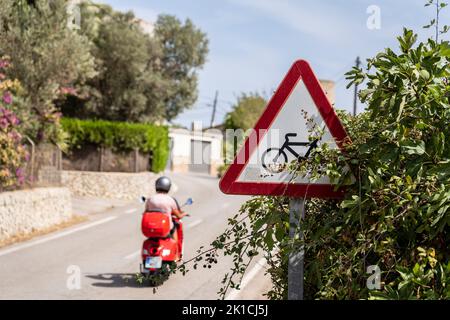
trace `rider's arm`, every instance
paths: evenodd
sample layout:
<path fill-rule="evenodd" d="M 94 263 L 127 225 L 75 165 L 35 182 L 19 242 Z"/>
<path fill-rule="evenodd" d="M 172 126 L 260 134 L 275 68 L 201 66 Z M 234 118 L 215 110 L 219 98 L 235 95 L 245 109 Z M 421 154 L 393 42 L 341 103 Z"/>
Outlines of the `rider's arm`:
<path fill-rule="evenodd" d="M 183 212 L 180 207 L 178 201 L 174 198 L 172 197 L 177 207 L 172 210 L 172 214 L 176 216 L 178 219 L 182 219 L 183 217 L 187 215 L 187 213 Z"/>
<path fill-rule="evenodd" d="M 176 216 L 178 219 L 182 219 L 183 217 L 187 215 L 187 213 L 183 212 L 182 211 L 178 209 L 174 209 L 173 211 L 172 209 L 172 214 Z"/>

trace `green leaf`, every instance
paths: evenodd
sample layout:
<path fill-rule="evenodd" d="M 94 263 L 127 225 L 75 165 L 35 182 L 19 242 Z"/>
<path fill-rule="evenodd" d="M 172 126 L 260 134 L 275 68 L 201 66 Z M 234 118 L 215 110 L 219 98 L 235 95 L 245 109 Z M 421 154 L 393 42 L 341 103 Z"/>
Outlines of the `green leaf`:
<path fill-rule="evenodd" d="M 421 267 L 417 262 L 414 266 L 413 270 L 413 274 L 416 276 L 419 276 L 421 272 L 420 273 L 421 269 Z"/>
<path fill-rule="evenodd" d="M 278 226 L 276 229 L 275 234 L 276 240 L 279 242 L 281 242 L 288 236 L 285 230 L 282 226 Z"/>
<path fill-rule="evenodd" d="M 402 37 L 398 37 L 398 40 L 400 44 L 402 51 L 406 53 L 407 52 L 410 50 L 417 40 L 417 34 L 414 34 L 412 30 L 407 30 L 409 29 L 404 28 Z"/>
<path fill-rule="evenodd" d="M 268 230 L 264 239 L 265 244 L 266 244 L 269 251 L 272 251 L 274 247 L 275 242 L 274 244 L 273 234 L 272 230 Z"/>
<path fill-rule="evenodd" d="M 440 45 L 440 54 L 445 57 L 450 57 L 450 43 L 448 42 L 442 42 Z"/>
<path fill-rule="evenodd" d="M 421 70 L 419 73 L 421 78 L 425 80 L 426 81 L 428 81 L 430 78 L 430 73 L 426 70 Z"/>
<path fill-rule="evenodd" d="M 426 150 L 425 142 L 420 140 L 421 141 L 409 141 L 402 143 L 402 148 L 405 150 L 407 154 L 412 155 L 421 155 L 425 154 Z"/>
<path fill-rule="evenodd" d="M 404 108 L 406 104 L 405 98 L 403 97 L 401 102 L 399 106 L 398 116 L 397 117 L 396 121 L 399 122 L 403 113 Z"/>

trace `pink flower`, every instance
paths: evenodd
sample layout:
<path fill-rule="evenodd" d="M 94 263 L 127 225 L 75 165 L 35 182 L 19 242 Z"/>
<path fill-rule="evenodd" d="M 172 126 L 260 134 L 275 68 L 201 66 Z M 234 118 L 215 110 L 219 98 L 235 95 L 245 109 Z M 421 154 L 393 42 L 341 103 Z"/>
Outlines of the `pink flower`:
<path fill-rule="evenodd" d="M 8 91 L 6 91 L 3 96 L 3 102 L 6 104 L 11 104 L 13 99 L 11 93 Z"/>
<path fill-rule="evenodd" d="M 75 95 L 73 96 L 77 95 L 77 92 L 75 88 L 69 87 L 61 87 L 60 89 L 60 93 L 64 95 Z"/>
<path fill-rule="evenodd" d="M 16 126 L 20 124 L 20 121 L 18 117 L 12 112 L 11 111 L 4 108 L 0 108 L 0 128 L 4 129 L 8 128 L 9 125 Z"/>
<path fill-rule="evenodd" d="M 9 61 L 5 60 L 0 60 L 0 68 L 2 69 L 6 68 L 10 65 Z"/>
<path fill-rule="evenodd" d="M 0 129 L 7 129 L 9 126 L 9 122 L 6 118 L 2 117 L 1 119 L 0 117 Z"/>
<path fill-rule="evenodd" d="M 16 131 L 15 130 L 11 132 L 7 135 L 17 144 L 20 143 L 20 142 L 22 138 L 20 134 Z"/>
<path fill-rule="evenodd" d="M 17 180 L 19 184 L 20 185 L 24 184 L 25 180 L 25 176 L 24 172 L 22 168 L 18 168 L 17 170 L 16 168 L 16 174 Z"/>
<path fill-rule="evenodd" d="M 9 117 L 9 119 L 10 123 L 14 126 L 16 126 L 20 124 L 20 121 L 16 115 L 12 114 Z"/>

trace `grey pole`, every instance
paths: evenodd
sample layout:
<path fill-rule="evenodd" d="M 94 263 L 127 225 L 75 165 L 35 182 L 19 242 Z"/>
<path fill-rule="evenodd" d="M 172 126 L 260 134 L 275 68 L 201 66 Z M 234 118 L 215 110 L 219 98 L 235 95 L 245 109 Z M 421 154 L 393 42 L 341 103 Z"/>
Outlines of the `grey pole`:
<path fill-rule="evenodd" d="M 219 91 L 216 91 L 216 92 L 213 104 L 213 109 L 211 121 L 210 125 L 211 129 L 214 125 L 214 123 L 216 112 L 218 100 Z"/>
<path fill-rule="evenodd" d="M 296 252 L 291 252 L 289 256 L 288 273 L 288 300 L 303 300 L 303 295 L 304 289 L 303 285 L 304 279 L 304 252 L 303 248 Z M 303 234 L 301 230 L 301 221 L 304 216 L 304 208 L 305 200 L 302 198 L 298 198 L 290 200 L 290 226 L 289 235 L 292 240 L 296 238 L 301 239 L 303 238 Z"/>

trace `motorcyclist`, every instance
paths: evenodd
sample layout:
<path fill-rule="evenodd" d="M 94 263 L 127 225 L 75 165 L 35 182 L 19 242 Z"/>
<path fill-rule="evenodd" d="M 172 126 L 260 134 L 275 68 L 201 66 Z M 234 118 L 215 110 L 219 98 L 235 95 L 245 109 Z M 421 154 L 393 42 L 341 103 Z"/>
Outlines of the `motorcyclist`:
<path fill-rule="evenodd" d="M 147 199 L 146 206 L 146 212 L 160 212 L 165 214 L 169 217 L 170 225 L 170 234 L 175 241 L 178 242 L 178 236 L 176 230 L 177 226 L 172 219 L 172 215 L 173 215 L 180 219 L 187 215 L 186 213 L 181 211 L 180 207 L 176 199 L 168 195 L 171 187 L 171 181 L 167 176 L 162 176 L 156 180 L 155 184 L 156 194 Z"/>

